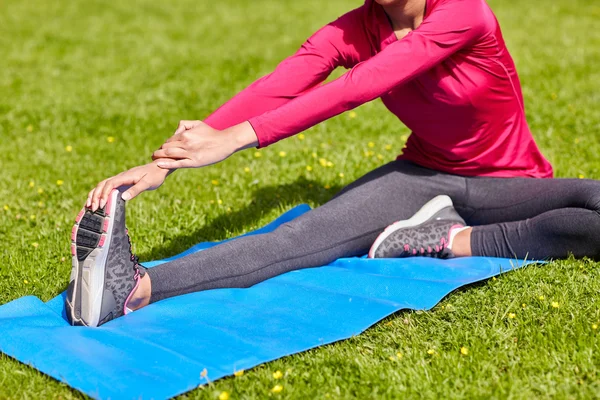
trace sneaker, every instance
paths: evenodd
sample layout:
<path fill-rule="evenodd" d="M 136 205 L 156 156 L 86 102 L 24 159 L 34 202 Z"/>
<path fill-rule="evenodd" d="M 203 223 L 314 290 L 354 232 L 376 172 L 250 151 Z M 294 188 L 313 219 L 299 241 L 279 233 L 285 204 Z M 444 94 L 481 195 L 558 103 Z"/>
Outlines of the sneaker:
<path fill-rule="evenodd" d="M 368 258 L 392 258 L 414 256 L 424 256 L 440 258 L 450 258 L 454 256 L 451 250 L 448 246 L 451 241 L 452 231 L 466 226 L 465 222 L 454 209 L 452 201 L 448 196 L 442 195 L 434 198 L 427 203 L 415 214 L 408 220 L 399 221 L 387 227 L 376 239 L 368 253 Z"/>
<path fill-rule="evenodd" d="M 78 215 L 71 236 L 72 270 L 65 303 L 67 318 L 72 325 L 99 326 L 128 312 L 126 306 L 131 296 L 135 292 L 144 273 L 144 268 L 139 265 L 137 258 L 131 253 L 131 243 L 125 224 L 125 203 L 117 190 L 113 190 L 104 208 L 93 211 L 85 207 Z"/>

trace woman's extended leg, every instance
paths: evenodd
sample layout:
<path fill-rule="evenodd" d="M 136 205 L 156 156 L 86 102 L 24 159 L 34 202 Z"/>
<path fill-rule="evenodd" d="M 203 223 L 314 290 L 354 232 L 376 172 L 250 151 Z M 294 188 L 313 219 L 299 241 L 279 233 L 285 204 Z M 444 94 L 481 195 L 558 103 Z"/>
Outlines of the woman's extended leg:
<path fill-rule="evenodd" d="M 227 287 L 247 287 L 274 276 L 291 270 L 324 265 L 340 257 L 365 254 L 376 237 L 386 226 L 400 219 L 409 218 L 427 201 L 439 194 L 447 194 L 454 198 L 463 198 L 466 192 L 465 179 L 461 177 L 428 170 L 403 161 L 394 161 L 364 176 L 344 189 L 330 201 L 269 233 L 243 237 L 147 270 L 151 283 L 151 302 L 186 293 L 209 289 Z M 132 303 L 139 301 L 139 297 L 134 296 Z"/>
<path fill-rule="evenodd" d="M 541 259 L 567 257 L 570 253 L 577 257 L 585 257 L 600 258 L 600 181 L 576 179 L 489 178 L 479 178 L 466 178 L 467 196 L 463 202 L 455 202 L 456 208 L 470 225 L 474 225 L 471 235 L 471 250 L 473 255 Z"/>

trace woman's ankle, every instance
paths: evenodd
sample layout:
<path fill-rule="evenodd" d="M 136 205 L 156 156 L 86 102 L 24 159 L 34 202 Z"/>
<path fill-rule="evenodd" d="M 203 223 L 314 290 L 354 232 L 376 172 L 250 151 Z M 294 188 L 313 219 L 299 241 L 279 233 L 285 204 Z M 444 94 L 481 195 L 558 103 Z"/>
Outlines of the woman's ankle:
<path fill-rule="evenodd" d="M 151 280 L 148 274 L 145 274 L 140 280 L 139 284 L 132 296 L 127 303 L 127 307 L 131 310 L 136 310 L 146 306 L 149 304 L 151 296 Z"/>
<path fill-rule="evenodd" d="M 452 241 L 452 253 L 457 257 L 465 257 L 472 256 L 471 247 L 471 235 L 472 227 L 467 227 L 455 235 Z"/>

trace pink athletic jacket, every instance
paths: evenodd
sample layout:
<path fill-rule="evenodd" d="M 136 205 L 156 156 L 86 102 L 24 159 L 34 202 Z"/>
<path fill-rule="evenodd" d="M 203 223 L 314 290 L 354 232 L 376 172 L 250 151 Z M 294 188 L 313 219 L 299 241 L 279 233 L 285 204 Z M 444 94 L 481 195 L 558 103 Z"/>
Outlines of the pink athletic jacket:
<path fill-rule="evenodd" d="M 249 120 L 257 135 L 261 148 L 309 128 L 327 119 L 377 98 L 412 131 L 401 158 L 435 170 L 468 176 L 497 176 L 552 177 L 552 167 L 539 151 L 526 122 L 521 89 L 514 63 L 506 47 L 496 18 L 484 0 L 427 0 L 426 14 L 421 25 L 399 41 L 382 7 L 372 0 L 366 0 L 364 5 L 347 13 L 318 31 L 303 44 L 300 50 L 279 64 L 274 72 L 256 81 L 209 116 L 204 122 L 219 130 Z M 321 84 L 338 65 L 351 69 L 341 77 L 327 84 Z"/>

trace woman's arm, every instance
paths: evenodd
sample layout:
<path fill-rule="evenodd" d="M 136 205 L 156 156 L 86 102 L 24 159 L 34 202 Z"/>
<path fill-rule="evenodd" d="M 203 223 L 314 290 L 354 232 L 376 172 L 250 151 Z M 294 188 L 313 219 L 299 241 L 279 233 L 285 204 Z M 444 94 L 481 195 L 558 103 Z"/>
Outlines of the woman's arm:
<path fill-rule="evenodd" d="M 249 119 L 256 133 L 261 148 L 302 131 L 336 115 L 379 97 L 426 71 L 458 51 L 469 46 L 485 35 L 495 23 L 493 15 L 482 0 L 442 0 L 420 26 L 402 39 L 391 44 L 378 54 L 366 61 L 358 64 L 339 79 L 317 88 L 275 109 Z"/>
<path fill-rule="evenodd" d="M 296 53 L 279 64 L 274 72 L 256 81 L 218 109 L 203 121 L 181 121 L 175 133 L 153 156 L 155 160 L 147 165 L 136 167 L 101 182 L 89 192 L 87 206 L 95 210 L 99 207 L 103 207 L 111 191 L 115 188 L 127 188 L 123 195 L 124 199 L 128 200 L 135 197 L 143 191 L 156 189 L 163 183 L 172 168 L 199 167 L 219 162 L 242 149 L 258 145 L 256 134 L 247 120 L 268 111 L 273 110 L 306 93 L 325 80 L 336 67 L 341 66 L 349 68 L 359 62 L 361 52 L 368 51 L 368 43 L 361 30 L 361 7 L 347 13 L 318 31 L 308 39 Z"/>

